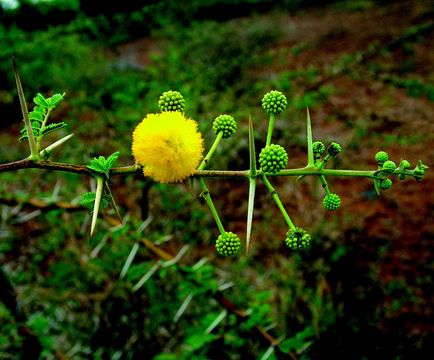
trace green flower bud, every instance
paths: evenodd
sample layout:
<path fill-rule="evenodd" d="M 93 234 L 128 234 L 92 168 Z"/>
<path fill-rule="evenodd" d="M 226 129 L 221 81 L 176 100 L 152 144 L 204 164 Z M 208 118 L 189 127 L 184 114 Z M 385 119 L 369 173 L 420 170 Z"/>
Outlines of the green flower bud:
<path fill-rule="evenodd" d="M 327 195 L 326 195 L 323 200 L 323 206 L 326 210 L 331 211 L 335 210 L 339 208 L 341 204 L 341 200 L 338 194 L 331 193 Z"/>
<path fill-rule="evenodd" d="M 410 165 L 409 161 L 405 160 L 402 160 L 399 166 L 399 168 L 403 169 L 401 170 L 406 170 L 410 168 L 411 165 Z"/>
<path fill-rule="evenodd" d="M 288 156 L 285 150 L 282 146 L 276 144 L 272 144 L 267 146 L 261 150 L 259 157 L 259 162 L 261 170 L 265 172 L 272 173 L 277 173 L 286 167 L 288 160 Z"/>
<path fill-rule="evenodd" d="M 417 165 L 415 169 L 414 170 L 414 175 L 418 176 L 419 177 L 423 177 L 425 174 L 427 168 L 428 170 L 428 166 L 424 165 L 421 160 L 419 160 Z"/>
<path fill-rule="evenodd" d="M 425 170 L 429 168 L 429 167 L 423 164 L 421 160 L 419 160 L 417 166 L 417 167 L 423 169 L 421 170 Z"/>
<path fill-rule="evenodd" d="M 421 168 L 417 167 L 414 170 L 414 175 L 421 177 L 425 175 L 425 170 Z"/>
<path fill-rule="evenodd" d="M 287 103 L 287 99 L 285 95 L 279 91 L 273 90 L 264 95 L 263 99 L 262 100 L 262 106 L 266 112 L 270 113 L 271 114 L 276 114 L 280 113 L 286 109 Z"/>
<path fill-rule="evenodd" d="M 304 249 L 309 247 L 310 245 L 310 240 L 311 240 L 310 236 L 304 229 L 297 227 L 293 230 L 288 230 L 287 235 L 285 242 L 286 246 L 293 250 Z"/>
<path fill-rule="evenodd" d="M 393 161 L 389 160 L 387 161 L 385 161 L 382 167 L 383 171 L 384 169 L 386 173 L 393 173 L 396 169 L 396 165 Z"/>
<path fill-rule="evenodd" d="M 388 179 L 383 179 L 382 181 L 381 179 L 379 186 L 380 184 L 380 189 L 385 190 L 389 189 L 392 185 L 393 184 L 392 180 Z"/>
<path fill-rule="evenodd" d="M 338 155 L 341 151 L 342 150 L 341 145 L 335 142 L 332 142 L 329 146 L 327 150 L 329 155 L 334 157 Z"/>
<path fill-rule="evenodd" d="M 222 114 L 224 115 L 220 115 L 214 120 L 213 124 L 213 128 L 216 134 L 220 132 L 223 132 L 223 138 L 229 138 L 235 133 L 237 126 L 235 119 L 230 115 Z"/>
<path fill-rule="evenodd" d="M 237 255 L 240 251 L 241 247 L 241 242 L 238 236 L 235 234 L 231 232 L 225 232 L 219 236 L 216 242 L 216 249 L 218 254 L 222 256 L 233 256 Z"/>
<path fill-rule="evenodd" d="M 390 159 L 389 158 L 388 154 L 384 151 L 380 151 L 376 153 L 375 158 L 377 162 L 379 167 L 383 166 L 384 162 L 385 162 Z"/>
<path fill-rule="evenodd" d="M 315 141 L 312 145 L 313 149 L 313 153 L 316 155 L 322 155 L 325 151 L 325 145 L 320 141 Z"/>
<path fill-rule="evenodd" d="M 164 92 L 163 93 L 160 97 L 158 103 L 161 111 L 176 111 L 183 112 L 185 107 L 185 100 L 181 93 L 177 92 L 179 91 L 174 91 L 171 90 Z"/>

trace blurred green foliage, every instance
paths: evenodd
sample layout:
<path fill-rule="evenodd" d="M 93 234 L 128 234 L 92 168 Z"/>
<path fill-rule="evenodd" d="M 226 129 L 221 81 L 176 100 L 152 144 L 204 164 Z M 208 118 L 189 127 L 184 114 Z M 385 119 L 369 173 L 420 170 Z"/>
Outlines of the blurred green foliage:
<path fill-rule="evenodd" d="M 0 222 L 0 261 L 27 318 L 18 320 L 12 307 L 0 302 L 0 359 L 22 359 L 31 331 L 42 347 L 40 358 L 107 359 L 234 359 L 281 358 L 289 352 L 301 359 L 322 359 L 339 351 L 355 354 L 353 358 L 399 358 L 402 347 L 421 352 L 426 344 L 422 338 L 417 346 L 402 333 L 384 339 L 380 330 L 385 319 L 392 321 L 410 305 L 423 306 L 418 292 L 410 281 L 381 282 L 378 265 L 390 251 L 383 238 L 371 239 L 377 248 L 368 252 L 364 235 L 350 212 L 343 220 L 327 218 L 320 221 L 313 237 L 314 247 L 310 253 L 294 254 L 280 250 L 283 233 L 271 209 L 262 205 L 260 238 L 248 255 L 236 261 L 214 258 L 212 246 L 216 236 L 210 215 L 187 187 L 149 184 L 129 178 L 115 180 L 113 191 L 127 213 L 122 226 L 114 223 L 112 210 L 103 210 L 106 220 L 90 246 L 87 235 L 89 215 L 84 212 L 26 210 L 25 206 L 2 206 Z M 317 63 L 289 69 L 286 64 L 290 55 L 298 62 L 318 44 L 307 41 L 279 49 L 280 42 L 290 31 L 287 26 L 278 26 L 278 12 L 287 12 L 316 2 L 253 0 L 223 1 L 191 1 L 180 7 L 178 1 L 157 1 L 144 6 L 122 1 L 124 8 L 111 7 L 98 0 L 93 6 L 77 0 L 44 2 L 35 5 L 23 1 L 21 9 L 0 14 L 0 106 L 6 124 L 12 124 L 11 133 L 18 135 L 21 120 L 14 88 L 10 57 L 16 55 L 27 99 L 41 93 L 67 92 L 64 101 L 52 116 L 67 122 L 76 136 L 53 157 L 68 162 L 88 163 L 90 157 L 121 151 L 120 163 L 130 164 L 131 130 L 146 113 L 158 110 L 157 97 L 167 89 L 179 90 L 187 100 L 186 114 L 198 120 L 207 137 L 214 118 L 221 113 L 231 113 L 242 124 L 251 112 L 260 145 L 266 126 L 259 108 L 259 98 L 275 87 L 289 95 L 289 112 L 276 122 L 276 138 L 286 141 L 295 153 L 304 149 L 304 128 L 295 120 L 306 107 L 317 110 L 339 91 L 333 84 L 321 80 L 342 73 L 357 81 L 369 74 L 392 86 L 404 89 L 410 96 L 433 98 L 431 79 L 424 81 L 410 74 L 413 54 L 407 49 L 407 60 L 401 74 L 373 61 L 360 65 L 362 57 L 377 50 L 375 40 L 362 50 L 336 57 L 326 68 Z M 23 176 L 1 173 L 0 198 L 13 196 L 22 202 L 31 198 L 79 202 L 79 195 L 88 191 L 89 184 L 74 175 L 29 171 Z M 242 125 L 233 142 L 223 143 L 212 166 L 236 168 L 247 167 L 247 133 Z M 230 225 L 238 228 L 244 219 L 241 184 L 211 184 L 220 194 L 227 193 L 228 198 L 217 199 Z M 24 146 L 2 134 L 0 161 L 16 159 L 24 153 Z M 356 129 L 347 146 L 356 149 L 371 131 L 366 117 L 345 124 Z M 415 144 L 421 139 L 417 134 L 406 136 L 392 134 L 380 138 L 386 145 Z M 149 240 L 159 249 L 176 256 L 185 244 L 190 247 L 180 261 L 171 265 L 142 240 Z M 334 10 L 355 12 L 373 8 L 374 1 L 344 2 L 335 5 Z M 268 353 L 271 343 L 257 331 L 259 327 L 281 341 Z M 139 247 L 124 277 L 119 278 L 132 249 Z M 354 265 L 362 254 L 371 260 L 363 270 Z M 431 278 L 422 275 L 416 279 L 420 288 L 429 286 Z M 222 305 L 222 296 L 237 307 L 243 316 Z M 268 75 L 260 72 L 278 59 L 277 70 Z M 214 19 L 222 6 L 229 6 L 226 17 Z M 34 24 L 23 21 L 26 13 L 37 14 Z M 335 234 L 343 223 L 348 225 L 343 236 Z M 379 53 L 390 57 L 390 50 L 380 48 Z M 138 39 L 146 35 L 149 42 L 144 45 Z M 141 218 L 146 206 L 151 217 Z M 127 52 L 132 43 L 140 50 Z M 105 14 L 95 13 L 99 3 Z M 277 11 L 266 16 L 259 15 L 269 10 Z M 385 307 L 376 307 L 385 298 Z M 52 190 L 59 186 L 60 196 Z"/>

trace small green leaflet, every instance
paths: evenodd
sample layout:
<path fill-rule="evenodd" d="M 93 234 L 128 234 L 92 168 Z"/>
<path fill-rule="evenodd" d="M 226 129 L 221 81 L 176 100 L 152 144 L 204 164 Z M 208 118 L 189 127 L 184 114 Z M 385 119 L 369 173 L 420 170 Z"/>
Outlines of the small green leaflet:
<path fill-rule="evenodd" d="M 64 122 L 61 122 L 57 123 L 53 123 L 49 125 L 44 127 L 40 132 L 40 135 L 45 135 L 51 132 L 58 130 L 67 126 L 68 125 Z"/>
<path fill-rule="evenodd" d="M 61 94 L 57 93 L 50 97 L 51 98 L 46 99 L 46 101 L 48 104 L 50 108 L 54 109 L 63 99 L 65 95 L 65 93 Z"/>
<path fill-rule="evenodd" d="M 88 192 L 81 195 L 80 205 L 85 207 L 89 209 L 91 211 L 93 211 L 96 194 L 95 192 Z M 111 197 L 108 193 L 104 193 L 101 199 L 100 206 L 101 209 L 104 209 L 108 207 L 111 201 Z"/>
<path fill-rule="evenodd" d="M 89 169 L 95 172 L 106 175 L 105 176 L 107 180 L 108 179 L 110 170 L 111 169 L 118 158 L 120 153 L 119 150 L 111 155 L 106 159 L 104 156 L 100 156 L 97 158 L 92 159 L 87 167 Z"/>
<path fill-rule="evenodd" d="M 36 105 L 38 105 L 42 108 L 47 108 L 49 107 L 49 103 L 48 102 L 44 97 L 42 94 L 38 93 L 37 94 L 34 98 L 33 101 Z"/>

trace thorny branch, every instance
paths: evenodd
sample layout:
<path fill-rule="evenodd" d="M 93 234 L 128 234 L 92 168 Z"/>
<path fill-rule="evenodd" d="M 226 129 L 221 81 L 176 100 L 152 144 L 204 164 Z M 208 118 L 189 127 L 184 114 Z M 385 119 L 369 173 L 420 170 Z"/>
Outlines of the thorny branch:
<path fill-rule="evenodd" d="M 35 168 L 73 173 L 91 176 L 95 175 L 88 169 L 86 165 L 82 165 L 63 163 L 46 160 L 41 160 L 35 161 L 27 159 L 17 161 L 8 163 L 0 164 L 0 173 L 17 170 Z M 267 174 L 267 176 L 284 176 L 317 175 L 332 176 L 359 177 L 373 178 L 376 171 L 368 170 L 349 170 L 327 169 L 319 169 L 312 167 L 304 167 L 302 168 L 287 169 L 275 174 Z M 249 170 L 232 171 L 230 170 L 196 170 L 193 177 L 238 178 L 247 178 L 251 176 Z M 111 168 L 110 176 L 143 175 L 141 167 L 137 165 L 131 165 L 131 166 Z M 258 171 L 255 177 L 262 177 L 263 171 Z"/>

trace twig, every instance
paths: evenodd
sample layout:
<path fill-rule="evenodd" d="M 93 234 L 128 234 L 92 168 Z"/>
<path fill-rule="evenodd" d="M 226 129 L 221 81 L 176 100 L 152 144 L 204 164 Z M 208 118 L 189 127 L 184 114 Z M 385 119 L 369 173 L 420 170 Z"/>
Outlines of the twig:
<path fill-rule="evenodd" d="M 0 164 L 0 172 L 17 171 L 15 170 L 35 168 L 73 173 L 85 175 L 93 177 L 94 173 L 89 170 L 86 165 L 82 165 L 63 163 L 44 160 L 35 161 L 27 159 L 17 161 L 8 163 Z M 308 167 L 299 168 L 286 169 L 276 174 L 267 174 L 267 177 L 278 176 L 290 176 L 311 175 L 320 176 L 318 175 L 331 176 L 358 177 L 373 178 L 375 171 L 369 170 L 350 170 L 328 169 L 319 169 Z M 193 177 L 236 178 L 247 178 L 251 177 L 250 170 L 233 171 L 229 170 L 196 170 Z M 112 168 L 110 172 L 110 176 L 143 175 L 141 169 L 136 164 L 131 166 Z M 258 170 L 256 177 L 262 177 L 264 173 Z M 394 173 L 399 175 L 399 171 Z"/>
<path fill-rule="evenodd" d="M 73 204 L 66 202 L 56 201 L 58 202 L 47 202 L 38 199 L 32 198 L 25 200 L 21 200 L 14 198 L 0 198 L 0 204 L 11 206 L 15 206 L 20 205 L 48 211 L 52 210 L 61 209 L 67 212 L 73 212 L 78 211 L 87 210 L 87 208 L 82 206 Z"/>

